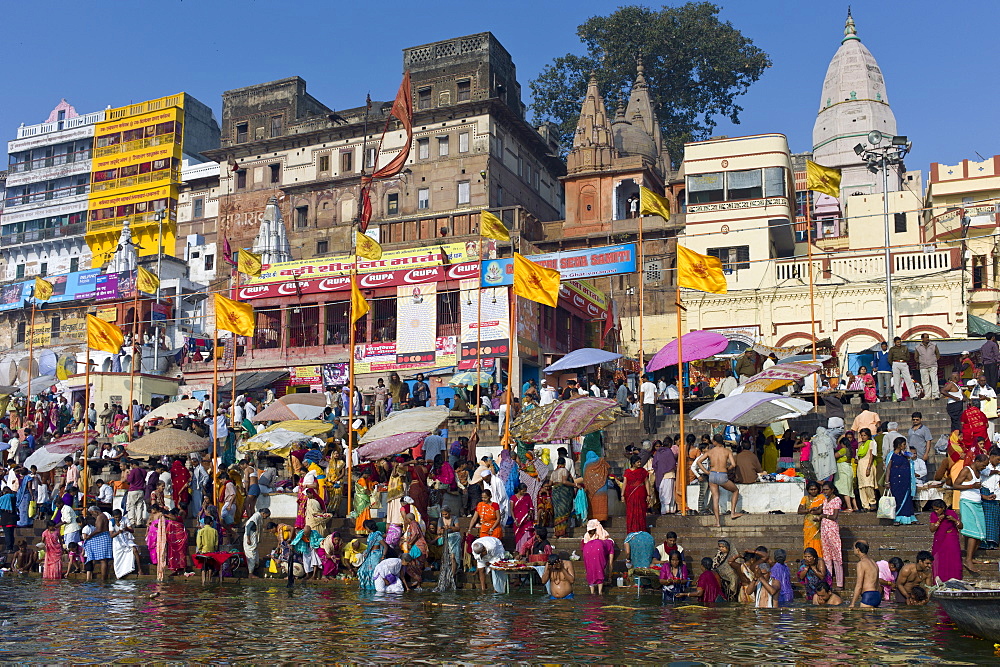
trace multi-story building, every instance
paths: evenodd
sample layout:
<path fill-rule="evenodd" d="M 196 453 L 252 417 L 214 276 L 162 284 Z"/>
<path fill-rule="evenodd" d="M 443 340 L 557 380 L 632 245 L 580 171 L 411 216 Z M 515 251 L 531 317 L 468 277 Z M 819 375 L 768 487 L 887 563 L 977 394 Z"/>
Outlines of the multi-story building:
<path fill-rule="evenodd" d="M 356 355 L 365 374 L 420 368 L 430 370 L 456 366 L 462 327 L 476 331 L 468 317 L 474 317 L 478 260 L 496 255 L 495 243 L 480 244 L 478 217 L 484 207 L 497 211 L 522 243 L 542 239 L 541 222 L 561 217 L 563 164 L 554 138 L 526 122 L 513 59 L 491 33 L 481 33 L 403 50 L 403 68 L 409 72 L 414 100 L 413 143 L 403 172 L 375 183 L 371 195 L 373 214 L 369 233 L 380 240 L 388 259 L 359 266 L 373 311 L 359 322 Z M 404 145 L 405 133 L 389 115 L 391 101 L 335 111 L 307 93 L 304 80 L 294 77 L 224 92 L 221 148 L 205 153 L 220 165 L 219 178 L 190 179 L 183 189 L 180 234 L 191 262 L 210 256 L 221 273 L 201 277 L 221 282 L 231 275 L 218 250 L 227 241 L 233 249 L 252 249 L 263 224 L 282 226 L 292 261 L 268 266 L 262 276 L 241 285 L 240 297 L 254 302 L 258 332 L 240 351 L 239 364 L 250 370 L 272 370 L 344 363 L 348 354 L 344 273 L 350 264 L 362 175 L 390 161 Z M 505 322 L 509 299 L 506 286 L 491 290 L 483 314 Z M 206 379 L 208 369 L 191 364 L 184 373 L 194 385 Z M 489 358 L 506 357 L 509 346 L 490 345 Z M 419 340 L 403 324 L 422 321 Z M 414 268 L 404 276 L 395 274 L 404 267 Z M 414 285 L 422 292 L 414 300 Z M 572 343 L 568 334 L 560 345 Z"/>
<path fill-rule="evenodd" d="M 931 164 L 929 181 L 926 193 L 922 233 L 927 245 L 945 243 L 959 249 L 961 260 L 960 264 L 963 288 L 961 297 L 967 311 L 969 332 L 981 335 L 991 330 L 996 330 L 1000 317 L 998 310 L 1000 299 L 1000 247 L 998 217 L 1000 206 L 1000 155 L 979 161 L 964 160 L 957 165 Z"/>
<path fill-rule="evenodd" d="M 103 121 L 94 128 L 93 160 L 89 176 L 90 191 L 87 203 L 86 240 L 93 254 L 93 267 L 99 268 L 107 264 L 117 247 L 123 227 L 128 226 L 142 256 L 159 254 L 161 248 L 169 254 L 176 255 L 176 213 L 182 161 L 202 162 L 201 152 L 218 146 L 219 128 L 210 108 L 185 93 L 108 110 Z"/>
<path fill-rule="evenodd" d="M 105 111 L 81 115 L 63 99 L 42 123 L 18 128 L 16 138 L 8 142 L 9 161 L 3 216 L 0 226 L 0 282 L 37 275 L 59 274 L 90 267 L 91 254 L 84 239 L 93 139 L 96 126 L 105 119 Z"/>

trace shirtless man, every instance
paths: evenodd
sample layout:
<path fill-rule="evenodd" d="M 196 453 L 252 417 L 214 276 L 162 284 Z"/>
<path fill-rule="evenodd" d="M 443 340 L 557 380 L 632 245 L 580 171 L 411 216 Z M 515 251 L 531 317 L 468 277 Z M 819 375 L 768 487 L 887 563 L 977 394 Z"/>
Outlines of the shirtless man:
<path fill-rule="evenodd" d="M 573 585 L 575 578 L 572 562 L 562 560 L 556 555 L 550 555 L 541 576 L 541 582 L 549 585 L 550 599 L 554 600 L 563 599 L 573 599 Z"/>
<path fill-rule="evenodd" d="M 90 506 L 87 513 L 92 517 L 94 528 L 90 535 L 86 537 L 85 550 L 88 562 L 93 561 L 98 565 L 102 581 L 108 581 L 108 564 L 113 561 L 113 556 L 110 532 L 110 523 L 107 515 L 96 506 Z M 92 573 L 88 571 L 87 577 L 89 581 Z"/>
<path fill-rule="evenodd" d="M 828 583 L 824 581 L 820 581 L 816 586 L 816 592 L 813 597 L 812 604 L 816 606 L 838 606 L 843 604 L 843 599 L 837 593 L 833 592 Z"/>
<path fill-rule="evenodd" d="M 865 541 L 856 541 L 853 549 L 859 560 L 856 571 L 856 584 L 851 604 L 852 608 L 857 606 L 859 599 L 862 608 L 875 608 L 881 606 L 882 596 L 878 583 L 878 565 L 868 556 L 869 546 Z"/>
<path fill-rule="evenodd" d="M 896 603 L 915 604 L 913 589 L 919 585 L 929 586 L 934 584 L 932 571 L 934 557 L 930 552 L 920 551 L 916 557 L 916 563 L 905 564 L 900 570 L 895 581 Z"/>
<path fill-rule="evenodd" d="M 735 459 L 731 450 L 725 446 L 723 437 L 718 434 L 713 437 L 712 446 L 701 457 L 707 457 L 709 464 L 709 486 L 712 497 L 713 509 L 717 527 L 721 527 L 720 504 L 720 487 L 731 492 L 730 511 L 732 519 L 739 519 L 743 514 L 737 514 L 735 509 L 739 499 L 739 491 L 737 485 L 729 480 L 728 471 L 736 467 Z"/>

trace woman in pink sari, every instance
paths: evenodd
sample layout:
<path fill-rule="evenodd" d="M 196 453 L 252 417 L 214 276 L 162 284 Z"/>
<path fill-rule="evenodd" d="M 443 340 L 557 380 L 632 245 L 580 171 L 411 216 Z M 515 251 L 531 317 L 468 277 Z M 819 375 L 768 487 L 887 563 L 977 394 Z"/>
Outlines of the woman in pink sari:
<path fill-rule="evenodd" d="M 935 499 L 930 502 L 930 529 L 933 534 L 932 553 L 934 557 L 933 566 L 933 575 L 944 583 L 950 579 L 961 579 L 963 574 L 960 533 L 963 525 L 959 516 L 954 510 L 949 509 L 942 499 Z"/>
<path fill-rule="evenodd" d="M 170 511 L 162 521 L 166 521 L 165 539 L 166 543 L 166 568 L 171 570 L 173 574 L 180 574 L 187 568 L 188 558 L 188 534 L 179 518 L 179 511 L 175 509 Z"/>
<path fill-rule="evenodd" d="M 146 543 L 148 550 L 151 564 L 155 565 L 159 565 L 158 550 L 158 538 L 160 523 L 165 521 L 158 506 L 152 506 L 149 513 Z"/>
<path fill-rule="evenodd" d="M 520 542 L 523 537 L 529 530 L 534 528 L 534 507 L 530 496 L 527 491 L 527 485 L 523 483 L 519 484 L 515 493 L 511 500 L 511 512 L 514 518 L 514 530 L 515 544 Z"/>
<path fill-rule="evenodd" d="M 63 578 L 62 569 L 62 560 L 63 550 L 58 528 L 53 521 L 49 520 L 46 525 L 46 529 L 42 534 L 45 551 L 43 574 L 43 579 L 54 580 L 59 580 Z"/>

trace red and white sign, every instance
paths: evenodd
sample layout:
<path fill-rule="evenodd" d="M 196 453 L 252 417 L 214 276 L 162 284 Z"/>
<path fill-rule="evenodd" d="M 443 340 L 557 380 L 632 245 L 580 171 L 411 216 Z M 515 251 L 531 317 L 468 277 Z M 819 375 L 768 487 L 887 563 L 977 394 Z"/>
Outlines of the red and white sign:
<path fill-rule="evenodd" d="M 397 287 L 479 277 L 480 264 L 476 262 L 468 262 L 447 266 L 435 266 L 359 274 L 357 278 L 360 289 L 372 289 L 384 287 Z M 345 291 L 350 291 L 350 276 L 332 276 L 332 277 L 304 279 L 287 282 L 240 286 L 238 299 L 244 301 L 264 298 Z"/>

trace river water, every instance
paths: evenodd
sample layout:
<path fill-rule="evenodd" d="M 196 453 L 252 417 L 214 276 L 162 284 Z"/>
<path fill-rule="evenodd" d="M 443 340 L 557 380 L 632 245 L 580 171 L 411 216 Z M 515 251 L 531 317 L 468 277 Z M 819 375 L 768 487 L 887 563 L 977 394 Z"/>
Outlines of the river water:
<path fill-rule="evenodd" d="M 0 579 L 0 662 L 260 662 L 345 661 L 411 663 L 415 662 L 676 663 L 876 663 L 997 664 L 992 643 L 961 635 L 937 606 L 891 608 L 870 611 L 805 607 L 764 611 L 740 606 L 711 608 L 660 606 L 658 596 L 616 594 L 602 598 L 581 594 L 573 601 L 552 602 L 520 591 L 506 597 L 466 590 L 442 596 L 426 591 L 385 598 L 359 595 L 351 586 L 299 586 L 291 594 L 282 586 L 232 584 L 208 586 L 125 581 L 110 584 L 7 578 Z"/>

